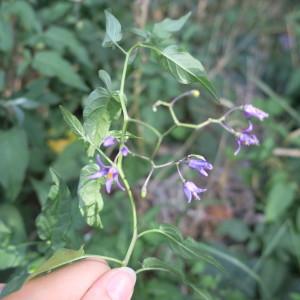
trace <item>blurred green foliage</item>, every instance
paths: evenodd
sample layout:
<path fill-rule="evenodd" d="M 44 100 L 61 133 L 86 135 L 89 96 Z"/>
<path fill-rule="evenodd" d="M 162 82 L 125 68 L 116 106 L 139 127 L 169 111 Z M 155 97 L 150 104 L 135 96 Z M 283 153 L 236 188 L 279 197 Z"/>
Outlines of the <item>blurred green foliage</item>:
<path fill-rule="evenodd" d="M 138 204 L 144 226 L 163 220 L 179 224 L 183 231 L 209 246 L 212 254 L 220 261 L 226 271 L 222 272 L 204 263 L 189 261 L 185 264 L 166 247 L 160 245 L 161 239 L 151 235 L 138 243 L 132 264 L 141 267 L 141 256 L 158 256 L 165 261 L 169 261 L 181 273 L 190 273 L 193 279 L 211 299 L 277 299 L 300 300 L 300 209 L 299 204 L 300 126 L 300 5 L 295 1 L 237 1 L 233 0 L 165 1 L 102 1 L 96 0 L 74 1 L 24 1 L 5 0 L 0 3 L 0 216 L 0 259 L 1 281 L 7 281 L 12 275 L 17 283 L 21 275 L 18 268 L 34 269 L 44 256 L 50 256 L 53 250 L 40 240 L 57 240 L 56 246 L 78 249 L 84 240 L 87 253 L 121 256 L 126 249 L 130 232 L 130 224 L 124 223 L 124 215 L 129 211 L 121 193 L 116 193 L 111 197 L 104 196 L 103 230 L 96 230 L 85 226 L 78 209 L 76 191 L 81 167 L 86 163 L 84 146 L 67 127 L 57 105 L 61 104 L 80 118 L 89 91 L 100 84 L 97 74 L 99 69 L 105 69 L 112 77 L 112 88 L 118 87 L 121 75 L 114 72 L 123 64 L 119 52 L 101 46 L 105 33 L 105 9 L 109 8 L 117 16 L 125 30 L 126 38 L 123 46 L 126 50 L 144 26 L 146 31 L 166 17 L 178 18 L 191 11 L 191 18 L 176 38 L 203 62 L 216 86 L 224 104 L 251 102 L 269 113 L 270 117 L 261 133 L 261 147 L 244 150 L 239 158 L 233 157 L 234 141 L 212 125 L 207 131 L 196 133 L 180 128 L 172 133 L 163 146 L 160 155 L 161 160 L 187 148 L 194 149 L 214 161 L 215 170 L 208 184 L 211 191 L 202 202 L 182 209 L 176 200 L 184 201 L 183 196 L 176 196 L 174 203 L 170 189 L 161 178 L 167 181 L 172 174 L 164 174 L 156 178 L 162 188 L 160 194 L 152 190 L 146 200 L 139 199 Z M 152 104 L 159 99 L 170 99 L 186 89 L 149 59 L 140 55 L 129 70 L 127 94 L 131 114 L 144 120 L 162 131 L 173 125 L 167 111 L 152 112 Z M 138 283 L 135 299 L 198 299 L 187 287 L 165 273 L 144 273 Z M 210 95 L 203 94 L 203 101 L 190 100 L 180 104 L 178 115 L 180 119 L 198 122 L 209 116 L 219 115 L 221 111 L 217 105 L 206 100 Z M 127 162 L 128 177 L 133 185 L 140 186 L 139 179 L 147 173 L 147 165 L 129 158 Z M 153 144 L 154 137 L 147 130 L 132 125 L 131 131 L 138 135 L 144 130 L 145 142 L 136 139 L 133 145 L 146 154 Z M 51 186 L 49 167 L 53 168 L 56 183 L 65 186 L 63 195 L 55 194 L 55 186 Z M 47 228 L 60 227 L 61 221 L 70 230 L 63 232 L 58 230 L 48 237 Z M 48 203 L 47 197 L 50 186 L 54 199 L 62 199 L 59 206 Z M 173 28 L 164 20 L 165 31 L 160 40 L 175 39 L 167 33 Z M 242 269 L 246 266 L 257 273 L 261 281 L 256 281 Z M 76 219 L 65 219 L 64 214 L 72 210 Z M 52 210 L 61 217 L 52 219 Z M 143 18 L 142 9 L 149 11 Z"/>

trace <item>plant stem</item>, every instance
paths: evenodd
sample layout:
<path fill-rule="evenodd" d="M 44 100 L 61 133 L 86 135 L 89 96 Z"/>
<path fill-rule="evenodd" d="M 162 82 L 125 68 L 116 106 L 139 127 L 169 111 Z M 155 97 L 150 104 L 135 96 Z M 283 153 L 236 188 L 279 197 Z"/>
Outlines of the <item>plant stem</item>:
<path fill-rule="evenodd" d="M 87 258 L 98 259 L 104 259 L 102 260 L 114 262 L 120 265 L 122 265 L 122 261 L 118 259 L 106 256 L 96 255 L 85 255 L 80 257 L 79 256 L 78 260 Z"/>
<path fill-rule="evenodd" d="M 124 259 L 122 262 L 122 266 L 127 266 L 134 249 L 135 244 L 137 239 L 137 215 L 136 208 L 134 200 L 133 195 L 128 182 L 125 177 L 122 166 L 122 155 L 120 155 L 117 163 L 120 176 L 125 186 L 129 199 L 132 212 L 132 236 L 130 244 Z M 126 75 L 128 66 L 129 60 L 132 50 L 140 45 L 136 44 L 127 51 L 126 55 L 122 75 L 121 79 L 120 90 L 120 101 L 123 114 L 124 121 L 122 129 L 121 145 L 119 146 L 121 147 L 124 145 L 125 141 L 126 132 L 129 120 L 128 114 L 125 101 L 125 94 L 124 92 Z"/>
<path fill-rule="evenodd" d="M 134 249 L 135 244 L 137 239 L 137 215 L 136 208 L 132 192 L 129 185 L 128 181 L 127 181 L 123 172 L 122 168 L 119 168 L 119 173 L 124 183 L 130 202 L 132 213 L 132 236 L 130 244 L 124 259 L 123 258 L 122 264 L 123 266 L 127 266 Z"/>

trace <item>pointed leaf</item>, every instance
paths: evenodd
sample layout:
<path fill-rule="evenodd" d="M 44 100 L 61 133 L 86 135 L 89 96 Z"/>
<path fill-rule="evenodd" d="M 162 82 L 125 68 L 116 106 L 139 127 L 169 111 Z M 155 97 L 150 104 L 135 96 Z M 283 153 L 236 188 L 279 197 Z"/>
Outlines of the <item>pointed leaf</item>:
<path fill-rule="evenodd" d="M 27 137 L 24 130 L 17 128 L 13 128 L 5 131 L 0 131 L 0 170 L 6 170 L 0 172 L 0 183 L 5 190 L 5 194 L 7 198 L 12 201 L 17 197 L 21 189 L 29 159 L 29 155 L 27 141 Z"/>
<path fill-rule="evenodd" d="M 77 136 L 83 138 L 84 140 L 84 130 L 82 125 L 75 115 L 74 115 L 62 106 L 60 106 L 60 109 L 63 115 L 65 121 L 70 128 Z"/>
<path fill-rule="evenodd" d="M 116 17 L 109 12 L 110 11 L 105 10 L 106 24 L 106 33 L 102 44 L 104 47 L 108 47 L 116 43 L 122 39 L 121 26 L 120 22 L 118 21 Z"/>
<path fill-rule="evenodd" d="M 69 62 L 61 57 L 57 52 L 53 51 L 43 51 L 36 53 L 33 60 L 32 67 L 39 72 L 44 75 L 52 77 L 55 76 L 61 80 L 64 83 L 70 86 L 77 88 L 81 90 L 86 90 L 87 87 L 80 77 L 75 71 Z"/>
<path fill-rule="evenodd" d="M 107 90 L 103 88 L 97 88 L 89 95 L 84 107 L 83 116 L 84 120 L 84 124 L 83 124 L 86 136 L 91 145 L 90 156 L 94 154 L 96 148 L 100 145 L 102 141 L 108 134 L 111 122 L 113 120 L 120 110 L 120 103 L 118 103 L 112 93 Z"/>
<path fill-rule="evenodd" d="M 137 274 L 138 273 L 139 273 L 147 271 L 160 271 L 167 272 L 171 274 L 174 276 L 184 284 L 189 287 L 193 289 L 196 294 L 200 297 L 199 299 L 207 300 L 211 300 L 211 299 L 208 295 L 193 284 L 189 282 L 189 281 L 186 277 L 180 270 L 169 263 L 156 258 L 150 257 L 143 260 L 142 269 L 138 270 Z"/>
<path fill-rule="evenodd" d="M 53 249 L 58 249 L 64 247 L 78 247 L 81 243 L 81 239 L 78 233 L 79 228 L 81 228 L 81 221 L 82 219 L 78 207 L 78 202 L 73 200 L 67 186 L 51 168 L 50 171 L 53 183 L 50 189 L 46 203 L 42 206 L 42 211 L 38 216 L 36 220 L 36 224 L 38 228 L 38 234 L 41 239 L 47 241 Z"/>
<path fill-rule="evenodd" d="M 99 89 L 95 89 L 89 96 L 86 102 L 83 113 L 84 123 L 83 125 L 85 133 L 90 143 L 93 147 L 93 151 L 89 154 L 93 155 L 96 148 L 101 144 L 102 140 L 106 137 L 109 130 L 111 121 L 110 120 L 109 114 L 107 110 L 108 96 Z"/>
<path fill-rule="evenodd" d="M 223 270 L 222 266 L 212 257 L 207 255 L 207 253 L 198 249 L 194 249 L 196 248 L 191 246 L 188 242 L 188 240 L 183 239 L 182 235 L 176 227 L 169 224 L 162 224 L 164 225 L 160 225 L 158 232 L 164 235 L 171 242 L 172 248 L 177 254 L 186 259 L 199 259 L 204 261 L 212 265 L 221 270 Z"/>
<path fill-rule="evenodd" d="M 28 279 L 29 280 L 38 276 L 44 273 L 46 273 L 70 263 L 71 263 L 78 260 L 83 257 L 85 253 L 84 252 L 83 247 L 78 250 L 64 249 L 64 248 L 56 251 L 49 259 L 44 262 L 36 269 L 35 269 L 33 273 L 31 273 Z"/>
<path fill-rule="evenodd" d="M 49 27 L 49 29 L 45 33 L 44 37 L 46 42 L 51 48 L 56 49 L 60 51 L 67 49 L 76 57 L 78 61 L 84 64 L 89 67 L 93 66 L 92 65 L 89 55 L 85 47 L 81 45 L 73 31 L 67 29 L 56 25 L 54 25 Z"/>
<path fill-rule="evenodd" d="M 14 40 L 13 39 L 13 30 L 11 25 L 7 19 L 6 21 L 6 19 L 2 13 L 0 13 L 0 50 L 7 52 L 11 50 L 12 49 Z"/>
<path fill-rule="evenodd" d="M 89 164 L 84 167 L 81 171 L 79 184 L 78 188 L 79 202 L 80 211 L 86 221 L 88 225 L 95 227 L 102 227 L 102 221 L 101 223 L 100 213 L 103 208 L 103 201 L 102 197 L 100 193 L 100 189 L 103 182 L 103 178 L 97 179 L 89 179 L 88 177 L 98 171 L 99 167 L 95 164 Z"/>
<path fill-rule="evenodd" d="M 108 90 L 111 91 L 112 89 L 112 83 L 110 75 L 104 70 L 99 70 L 99 74 L 98 72 L 99 77 L 103 82 Z"/>
<path fill-rule="evenodd" d="M 211 254 L 228 262 L 235 266 L 246 273 L 247 274 L 264 288 L 260 277 L 246 265 L 236 258 L 230 255 L 211 246 L 204 244 L 205 243 L 196 242 L 192 239 L 188 238 L 190 239 L 187 239 L 187 245 L 188 245 L 192 248 L 201 250 Z"/>
<path fill-rule="evenodd" d="M 26 269 L 22 270 L 23 271 L 18 270 L 13 274 L 12 274 L 11 278 L 8 283 L 4 286 L 4 288 L 0 293 L 0 298 L 4 297 L 14 292 L 22 287 L 22 286 L 26 281 L 28 277 L 28 272 Z"/>
<path fill-rule="evenodd" d="M 182 51 L 176 46 L 169 46 L 163 50 L 153 47 L 150 49 L 155 50 L 158 55 L 159 60 L 162 66 L 171 74 L 181 83 L 185 84 L 198 83 L 213 96 L 216 101 L 218 99 L 214 88 L 212 84 L 208 79 L 204 68 L 200 61 L 196 59 L 191 55 L 188 52 Z"/>
<path fill-rule="evenodd" d="M 191 14 L 191 12 L 190 12 L 183 16 L 178 19 L 173 19 L 167 18 L 160 22 L 155 24 L 153 28 L 153 33 L 160 38 L 164 39 L 169 37 L 171 33 L 179 31 L 184 25 L 189 18 Z"/>

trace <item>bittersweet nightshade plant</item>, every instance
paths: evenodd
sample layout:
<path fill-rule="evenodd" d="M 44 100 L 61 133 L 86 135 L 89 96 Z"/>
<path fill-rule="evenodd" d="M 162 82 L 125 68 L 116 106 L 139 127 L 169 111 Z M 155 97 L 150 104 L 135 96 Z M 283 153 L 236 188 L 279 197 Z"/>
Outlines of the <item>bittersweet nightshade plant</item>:
<path fill-rule="evenodd" d="M 200 91 L 196 88 L 174 97 L 171 101 L 158 100 L 153 106 L 154 113 L 161 107 L 167 108 L 174 123 L 171 127 L 162 133 L 151 125 L 129 115 L 127 107 L 127 98 L 125 94 L 125 86 L 128 66 L 136 56 L 139 49 L 146 49 L 153 53 L 153 58 L 181 84 L 198 84 L 199 88 L 205 90 L 218 103 L 218 97 L 212 84 L 207 77 L 205 70 L 201 63 L 187 52 L 175 45 L 164 46 L 174 28 L 180 29 L 188 19 L 189 14 L 177 20 L 168 19 L 155 25 L 152 31 L 142 34 L 139 30 L 140 40 L 126 51 L 119 44 L 122 38 L 121 26 L 117 19 L 106 11 L 107 25 L 103 46 L 117 48 L 125 55 L 124 65 L 119 89 L 113 91 L 110 76 L 103 69 L 98 73 L 106 88 L 101 87 L 91 93 L 83 112 L 84 122 L 82 126 L 78 120 L 63 109 L 64 118 L 73 130 L 88 146 L 88 155 L 93 159 L 96 152 L 97 169 L 92 165 L 84 167 L 79 186 L 79 193 L 82 213 L 90 226 L 102 226 L 99 215 L 103 206 L 102 199 L 100 204 L 96 197 L 104 183 L 106 187 L 106 191 L 110 193 L 114 181 L 119 189 L 126 191 L 132 211 L 132 236 L 126 253 L 121 260 L 114 258 L 104 258 L 124 266 L 129 265 L 137 240 L 149 234 L 160 234 L 181 251 L 177 252 L 192 257 L 204 257 L 201 253 L 181 238 L 177 229 L 168 225 L 141 231 L 138 227 L 138 218 L 132 189 L 126 178 L 126 170 L 123 170 L 123 158 L 129 154 L 134 158 L 144 160 L 149 166 L 149 173 L 142 187 L 141 192 L 142 197 L 146 197 L 148 184 L 155 172 L 163 168 L 175 168 L 178 175 L 178 184 L 183 184 L 183 194 L 187 199 L 188 204 L 194 200 L 200 200 L 200 195 L 206 191 L 206 187 L 198 187 L 194 181 L 185 179 L 186 166 L 206 177 L 213 168 L 212 164 L 199 154 L 189 154 L 161 164 L 156 163 L 156 158 L 163 139 L 177 127 L 182 127 L 200 130 L 212 124 L 218 124 L 237 140 L 238 148 L 235 154 L 239 152 L 242 145 L 258 145 L 258 139 L 252 132 L 253 126 L 241 131 L 237 130 L 230 125 L 230 117 L 233 112 L 240 111 L 244 113 L 247 119 L 253 117 L 263 120 L 267 117 L 266 113 L 251 105 L 233 107 L 222 116 L 217 118 L 210 118 L 199 124 L 186 123 L 179 120 L 175 112 L 175 105 L 184 99 L 190 97 L 200 97 Z M 157 137 L 157 142 L 150 157 L 136 152 L 132 146 L 130 150 L 125 144 L 131 138 L 127 128 L 130 123 L 135 123 L 148 129 Z M 156 259 L 146 258 L 137 273 L 149 271 L 165 271 L 174 273 L 171 266 Z M 120 130 L 114 131 L 114 136 L 110 132 L 111 119 L 118 118 L 120 111 L 123 116 L 123 121 L 120 125 Z M 112 158 L 103 151 L 100 146 L 108 147 L 118 145 L 119 149 L 116 155 Z M 206 299 L 201 291 L 186 280 L 186 273 L 178 276 L 188 285 L 194 289 L 202 298 Z M 98 111 L 98 118 L 93 119 L 94 109 L 101 106 L 102 110 Z M 90 198 L 95 199 L 95 204 L 91 203 Z M 90 195 L 83 192 L 94 193 Z M 93 168 L 93 172 L 88 170 Z M 104 177 L 104 182 L 100 180 Z"/>
<path fill-rule="evenodd" d="M 178 119 L 175 110 L 175 105 L 184 99 L 200 97 L 200 91 L 205 91 L 219 106 L 220 104 L 216 91 L 211 83 L 201 62 L 178 46 L 171 44 L 171 37 L 172 33 L 181 29 L 189 17 L 190 13 L 177 20 L 167 19 L 154 25 L 151 31 L 136 31 L 140 39 L 126 51 L 120 44 L 123 37 L 121 25 L 115 16 L 106 11 L 106 32 L 103 45 L 121 51 L 125 58 L 118 90 L 114 89 L 110 75 L 104 70 L 99 70 L 99 76 L 104 85 L 95 89 L 86 99 L 83 111 L 83 122 L 67 110 L 61 106 L 63 116 L 72 131 L 85 143 L 89 162 L 81 171 L 78 187 L 79 206 L 80 212 L 88 225 L 97 228 L 102 228 L 101 213 L 105 204 L 102 197 L 102 192 L 104 185 L 107 193 L 112 193 L 113 184 L 117 189 L 124 191 L 124 200 L 128 198 L 131 211 L 131 219 L 132 229 L 130 241 L 123 257 L 119 258 L 98 255 L 93 257 L 101 258 L 120 266 L 126 266 L 130 263 L 137 241 L 147 235 L 158 234 L 170 242 L 175 253 L 184 259 L 203 260 L 216 265 L 215 260 L 207 256 L 201 244 L 191 239 L 184 239 L 176 227 L 169 225 L 160 225 L 154 228 L 143 229 L 139 227 L 138 218 L 134 195 L 132 188 L 128 182 L 123 162 L 129 154 L 134 159 L 142 159 L 150 168 L 141 190 L 141 196 L 146 198 L 148 184 L 156 172 L 165 168 L 171 168 L 178 173 L 178 184 L 183 186 L 183 194 L 187 199 L 188 204 L 194 200 L 200 200 L 200 195 L 206 191 L 205 187 L 200 187 L 192 180 L 187 180 L 186 175 L 192 176 L 191 169 L 206 177 L 213 168 L 212 164 L 199 154 L 187 153 L 175 159 L 162 163 L 156 163 L 160 147 L 165 137 L 178 127 L 200 130 L 214 124 L 220 126 L 236 139 L 238 147 L 234 154 L 239 154 L 241 146 L 258 145 L 259 141 L 253 131 L 252 122 L 247 129 L 241 131 L 231 127 L 230 118 L 232 113 L 238 111 L 244 114 L 243 119 L 253 117 L 263 121 L 268 115 L 259 109 L 251 105 L 237 106 L 232 108 L 217 118 L 210 117 L 198 124 L 187 123 Z M 131 117 L 128 110 L 128 103 L 125 91 L 128 66 L 134 67 L 134 60 L 140 49 L 148 50 L 154 55 L 150 56 L 167 72 L 171 74 L 179 83 L 196 87 L 176 96 L 170 101 L 157 100 L 153 106 L 154 113 L 161 107 L 168 109 L 173 124 L 165 132 L 161 132 L 151 125 L 141 120 Z M 156 136 L 157 140 L 149 156 L 135 152 L 134 143 L 128 150 L 127 143 L 134 136 L 127 130 L 131 122 L 146 128 Z M 137 274 L 148 271 L 162 271 L 171 273 L 195 291 L 200 298 L 207 299 L 204 293 L 194 284 L 188 280 L 188 274 L 183 274 L 167 263 L 156 258 L 146 258 L 136 271 Z M 41 267 L 30 274 L 31 278 L 60 266 L 89 256 L 81 249 L 77 251 L 67 250 L 54 254 L 54 258 Z M 70 192 L 57 175 L 51 172 L 54 184 L 48 197 L 57 197 L 61 191 L 63 199 L 68 199 Z M 246 267 L 242 268 L 257 281 L 255 274 Z M 111 130 L 113 120 L 117 123 L 117 130 Z M 111 146 L 117 147 L 116 152 L 108 151 Z M 4 293 L 12 290 L 8 284 Z M 51 246 L 52 242 L 50 237 L 47 243 Z M 44 222 L 43 218 L 39 219 Z"/>

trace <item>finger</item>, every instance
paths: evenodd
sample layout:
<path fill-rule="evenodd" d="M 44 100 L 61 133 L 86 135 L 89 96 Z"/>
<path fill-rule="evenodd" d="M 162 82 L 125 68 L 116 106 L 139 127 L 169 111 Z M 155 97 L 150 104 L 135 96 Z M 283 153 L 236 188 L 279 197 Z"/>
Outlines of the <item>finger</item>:
<path fill-rule="evenodd" d="M 134 287 L 136 280 L 136 274 L 132 269 L 128 268 L 117 268 L 119 269 L 114 269 L 107 272 L 94 283 L 81 300 L 95 300 L 99 299 L 104 300 L 130 300 L 132 296 Z"/>
<path fill-rule="evenodd" d="M 70 299 L 74 300 L 81 299 L 82 295 L 84 295 L 91 285 L 102 275 L 110 269 L 105 261 L 91 260 L 84 260 L 67 266 L 47 275 L 39 277 L 30 281 L 24 285 L 22 289 L 8 296 L 3 300 L 17 300 L 24 299 L 37 300 Z"/>
<path fill-rule="evenodd" d="M 5 284 L 1 283 L 0 284 L 0 295 L 1 293 L 1 292 L 4 288 Z"/>

